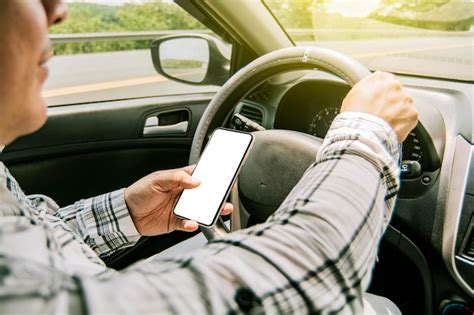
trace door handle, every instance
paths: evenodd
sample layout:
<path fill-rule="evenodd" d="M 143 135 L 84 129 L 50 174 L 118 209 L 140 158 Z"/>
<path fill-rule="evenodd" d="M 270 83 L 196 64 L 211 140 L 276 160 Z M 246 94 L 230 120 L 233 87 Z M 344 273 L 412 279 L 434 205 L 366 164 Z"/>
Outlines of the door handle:
<path fill-rule="evenodd" d="M 143 136 L 149 136 L 147 137 L 155 136 L 178 135 L 186 135 L 188 131 L 190 123 L 190 115 L 189 110 L 185 109 L 179 109 L 175 110 L 167 111 L 157 113 L 147 116 L 143 129 Z"/>
<path fill-rule="evenodd" d="M 143 135 L 146 136 L 166 135 L 177 134 L 186 134 L 188 129 L 189 123 L 188 121 L 183 121 L 178 123 L 170 125 L 161 126 L 157 125 L 153 126 L 147 126 L 146 124 L 143 130 Z"/>

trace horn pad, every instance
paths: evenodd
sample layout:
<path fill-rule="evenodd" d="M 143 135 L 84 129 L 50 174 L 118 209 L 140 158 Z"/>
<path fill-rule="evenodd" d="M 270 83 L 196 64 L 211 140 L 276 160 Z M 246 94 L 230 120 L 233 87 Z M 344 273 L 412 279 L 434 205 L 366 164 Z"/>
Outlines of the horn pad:
<path fill-rule="evenodd" d="M 315 161 L 316 155 L 322 143 L 322 139 L 317 138 L 306 134 L 294 131 L 276 129 L 256 132 L 253 133 L 254 137 L 254 142 L 251 150 L 243 166 L 239 176 L 239 191 L 242 202 L 249 214 L 256 217 L 261 220 L 265 220 L 277 209 L 300 179 L 308 167 Z"/>

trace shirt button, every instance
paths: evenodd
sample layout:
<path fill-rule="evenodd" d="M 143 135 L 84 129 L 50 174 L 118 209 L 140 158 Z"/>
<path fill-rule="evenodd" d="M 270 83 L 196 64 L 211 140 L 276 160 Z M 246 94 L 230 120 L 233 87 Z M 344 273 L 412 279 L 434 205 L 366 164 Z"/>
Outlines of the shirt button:
<path fill-rule="evenodd" d="M 235 300 L 239 307 L 243 312 L 249 312 L 254 306 L 256 301 L 256 297 L 253 291 L 248 288 L 243 287 L 238 289 L 235 295 Z"/>

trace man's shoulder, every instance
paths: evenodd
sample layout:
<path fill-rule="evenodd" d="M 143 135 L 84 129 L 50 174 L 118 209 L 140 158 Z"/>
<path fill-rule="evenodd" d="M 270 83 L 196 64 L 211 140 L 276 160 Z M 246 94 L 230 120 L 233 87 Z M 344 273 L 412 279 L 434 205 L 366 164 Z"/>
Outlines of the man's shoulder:
<path fill-rule="evenodd" d="M 31 207 L 30 201 L 21 188 L 16 180 L 11 174 L 6 166 L 0 161 L 0 216 L 27 216 Z"/>

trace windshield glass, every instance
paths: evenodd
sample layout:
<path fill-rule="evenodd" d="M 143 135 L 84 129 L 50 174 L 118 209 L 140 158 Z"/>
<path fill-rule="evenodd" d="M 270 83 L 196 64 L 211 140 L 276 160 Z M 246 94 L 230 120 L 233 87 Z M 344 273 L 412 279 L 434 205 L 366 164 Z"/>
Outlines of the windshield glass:
<path fill-rule="evenodd" d="M 474 53 L 474 2 L 470 0 L 340 0 L 265 0 L 267 5 L 285 29 L 296 45 L 309 45 L 330 48 L 353 56 L 370 69 L 460 80 L 474 81 L 473 57 Z"/>

